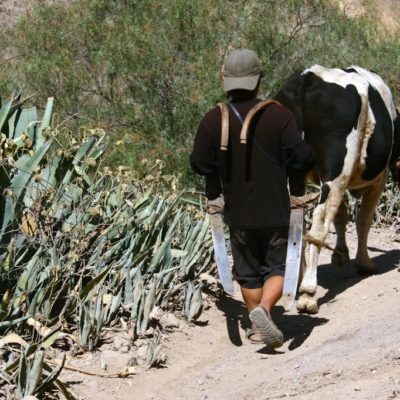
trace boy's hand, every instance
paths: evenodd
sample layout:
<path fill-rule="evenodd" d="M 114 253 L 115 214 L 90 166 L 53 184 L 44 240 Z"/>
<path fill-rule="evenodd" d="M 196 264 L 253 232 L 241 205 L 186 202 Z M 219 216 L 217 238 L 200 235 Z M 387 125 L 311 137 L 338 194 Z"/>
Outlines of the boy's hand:
<path fill-rule="evenodd" d="M 206 205 L 205 203 L 206 212 L 211 215 L 219 213 L 223 214 L 224 208 L 224 201 L 222 197 L 217 197 L 216 199 L 210 200 L 209 201 L 206 197 Z"/>

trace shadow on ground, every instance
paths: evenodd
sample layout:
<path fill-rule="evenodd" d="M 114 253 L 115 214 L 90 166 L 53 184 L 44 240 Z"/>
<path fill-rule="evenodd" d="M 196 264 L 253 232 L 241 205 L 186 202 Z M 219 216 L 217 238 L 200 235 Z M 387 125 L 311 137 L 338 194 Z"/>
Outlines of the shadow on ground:
<path fill-rule="evenodd" d="M 273 319 L 285 334 L 285 340 L 291 340 L 289 346 L 289 350 L 293 350 L 301 346 L 311 333 L 314 328 L 330 321 L 325 318 L 321 318 L 315 315 L 297 314 L 287 315 L 282 307 L 276 307 L 272 315 Z M 318 299 L 319 305 L 334 301 L 335 297 L 350 287 L 365 279 L 370 276 L 360 276 L 354 267 L 353 263 L 347 267 L 336 268 L 329 264 L 322 265 L 318 267 L 318 284 L 328 290 L 322 298 Z M 216 306 L 225 314 L 228 335 L 232 344 L 236 346 L 243 346 L 240 329 L 247 330 L 251 325 L 247 309 L 242 301 L 237 300 L 229 296 L 223 295 L 216 300 Z M 369 247 L 370 251 L 381 252 L 381 254 L 372 258 L 376 266 L 376 270 L 375 274 L 384 274 L 398 267 L 400 260 L 400 250 L 385 250 Z M 257 352 L 264 354 L 280 354 L 279 349 L 272 350 L 265 347 Z"/>
<path fill-rule="evenodd" d="M 359 275 L 354 266 L 354 259 L 349 266 L 341 268 L 335 267 L 330 264 L 319 266 L 317 276 L 318 284 L 328 290 L 318 301 L 319 306 L 326 303 L 334 301 L 335 297 L 350 287 L 365 279 L 367 279 L 372 275 Z M 376 269 L 373 275 L 378 275 L 386 273 L 398 267 L 398 263 L 400 262 L 400 250 L 385 250 L 372 247 L 368 247 L 369 250 L 376 252 L 381 252 L 381 254 L 372 258 L 376 266 Z"/>
<path fill-rule="evenodd" d="M 224 313 L 226 320 L 227 330 L 231 343 L 236 346 L 241 346 L 243 345 L 240 333 L 240 329 L 246 330 L 251 327 L 251 323 L 248 317 L 248 312 L 246 307 L 243 302 L 235 299 L 233 297 L 222 295 L 216 302 L 216 306 Z"/>

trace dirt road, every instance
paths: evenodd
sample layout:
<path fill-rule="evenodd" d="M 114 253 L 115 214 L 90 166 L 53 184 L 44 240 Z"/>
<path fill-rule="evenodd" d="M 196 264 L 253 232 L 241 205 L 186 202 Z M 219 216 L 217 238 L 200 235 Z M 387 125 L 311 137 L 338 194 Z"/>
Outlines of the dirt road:
<path fill-rule="evenodd" d="M 370 253 L 378 267 L 379 274 L 361 279 L 352 267 L 342 271 L 334 270 L 330 265 L 330 252 L 322 251 L 318 273 L 319 284 L 318 291 L 320 310 L 315 316 L 300 315 L 294 310 L 285 314 L 282 307 L 277 307 L 274 318 L 285 334 L 285 344 L 275 351 L 269 351 L 264 347 L 248 343 L 244 337 L 244 329 L 249 323 L 238 291 L 233 298 L 223 298 L 202 315 L 196 326 L 189 326 L 182 323 L 180 329 L 164 340 L 164 351 L 168 357 L 167 368 L 147 370 L 129 379 L 104 379 L 68 373 L 66 377 L 75 392 L 87 400 L 119 399 L 164 400 L 191 399 L 206 400 L 268 400 L 289 397 L 297 400 L 308 399 L 386 400 L 400 398 L 400 256 L 399 243 L 395 241 L 393 230 L 374 230 L 370 234 Z M 355 255 L 354 228 L 350 228 L 349 241 L 351 258 Z M 334 244 L 334 235 L 330 235 L 329 242 Z"/>

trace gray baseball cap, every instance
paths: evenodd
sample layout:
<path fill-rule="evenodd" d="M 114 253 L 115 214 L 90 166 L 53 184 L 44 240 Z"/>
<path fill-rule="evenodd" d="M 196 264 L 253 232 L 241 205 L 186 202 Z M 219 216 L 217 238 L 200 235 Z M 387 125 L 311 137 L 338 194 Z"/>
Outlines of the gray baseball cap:
<path fill-rule="evenodd" d="M 225 61 L 222 74 L 223 76 L 223 87 L 226 92 L 237 89 L 253 90 L 256 88 L 261 72 L 260 60 L 254 51 L 247 49 L 237 49 L 230 52 Z"/>

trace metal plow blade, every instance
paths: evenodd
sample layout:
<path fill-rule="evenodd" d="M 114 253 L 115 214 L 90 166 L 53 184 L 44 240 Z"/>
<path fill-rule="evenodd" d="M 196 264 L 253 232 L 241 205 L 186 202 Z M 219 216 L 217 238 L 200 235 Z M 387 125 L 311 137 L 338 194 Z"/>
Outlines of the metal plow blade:
<path fill-rule="evenodd" d="M 297 209 L 292 209 L 290 219 L 290 224 L 288 238 L 288 244 L 283 292 L 282 297 L 282 303 L 286 311 L 289 311 L 294 302 L 297 290 L 300 270 L 303 235 L 303 222 L 304 212 L 302 207 Z"/>
<path fill-rule="evenodd" d="M 214 244 L 215 257 L 219 276 L 220 282 L 225 292 L 232 295 L 234 291 L 232 276 L 231 270 L 226 247 L 223 226 L 223 222 L 221 214 L 213 214 L 209 215 L 212 234 L 213 246 Z"/>

